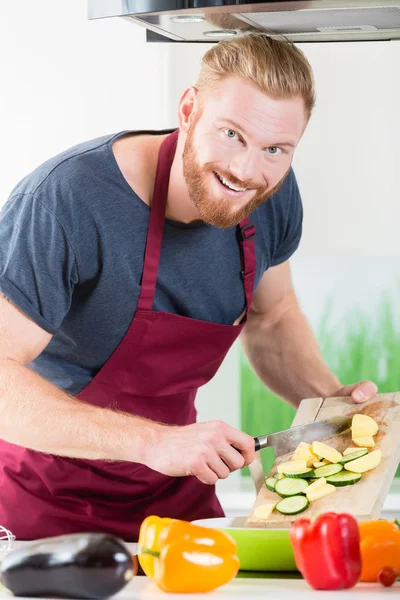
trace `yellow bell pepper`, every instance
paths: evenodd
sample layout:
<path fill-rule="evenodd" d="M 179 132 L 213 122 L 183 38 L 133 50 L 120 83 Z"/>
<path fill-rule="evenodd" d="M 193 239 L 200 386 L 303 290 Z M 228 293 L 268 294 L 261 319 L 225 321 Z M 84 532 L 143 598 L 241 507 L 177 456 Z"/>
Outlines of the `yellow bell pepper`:
<path fill-rule="evenodd" d="M 139 534 L 138 547 L 138 557 L 140 565 L 143 570 L 148 577 L 153 578 L 154 576 L 154 559 L 159 556 L 160 551 L 159 544 L 159 534 L 165 526 L 171 523 L 174 520 L 170 518 L 161 518 L 157 516 L 149 516 L 142 522 Z"/>
<path fill-rule="evenodd" d="M 139 559 L 142 565 L 147 562 L 143 558 L 143 554 L 148 553 L 153 559 L 152 566 L 154 580 L 158 587 L 166 592 L 179 593 L 188 593 L 207 592 L 227 583 L 236 576 L 240 566 L 238 557 L 236 556 L 237 548 L 235 541 L 227 534 L 219 530 L 202 527 L 180 520 L 172 520 L 163 527 L 159 521 L 153 519 L 153 533 L 158 531 L 158 541 L 149 536 L 146 541 L 152 542 L 152 549 L 146 550 L 145 544 L 139 542 L 140 552 Z M 143 540 L 148 527 L 145 520 L 142 525 L 144 531 L 142 536 Z M 158 557 L 155 548 L 158 548 Z"/>

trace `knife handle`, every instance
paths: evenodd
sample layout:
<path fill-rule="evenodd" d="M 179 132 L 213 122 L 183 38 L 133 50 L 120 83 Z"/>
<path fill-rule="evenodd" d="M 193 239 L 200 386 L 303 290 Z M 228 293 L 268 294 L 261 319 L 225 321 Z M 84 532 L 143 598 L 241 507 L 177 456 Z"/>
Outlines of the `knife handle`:
<path fill-rule="evenodd" d="M 264 436 L 260 438 L 256 437 L 254 437 L 255 449 L 256 452 L 264 448 L 266 444 L 265 443 L 267 439 L 267 436 Z M 236 448 L 233 446 L 234 449 L 240 453 L 240 450 Z M 263 443 L 264 442 L 265 445 L 264 446 Z"/>
<path fill-rule="evenodd" d="M 255 451 L 258 451 L 265 448 L 270 446 L 271 445 L 268 441 L 268 437 L 270 436 L 264 435 L 263 436 L 257 437 L 254 438 L 255 444 Z"/>

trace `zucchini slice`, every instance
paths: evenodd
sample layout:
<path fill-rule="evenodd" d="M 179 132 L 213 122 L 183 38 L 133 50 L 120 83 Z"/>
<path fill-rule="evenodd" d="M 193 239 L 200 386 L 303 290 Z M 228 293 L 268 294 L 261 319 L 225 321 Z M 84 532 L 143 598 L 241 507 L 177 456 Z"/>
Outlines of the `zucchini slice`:
<path fill-rule="evenodd" d="M 296 478 L 284 478 L 277 481 L 275 487 L 275 492 L 279 494 L 282 498 L 294 496 L 298 495 L 304 491 L 309 486 L 308 482 L 304 479 Z"/>
<path fill-rule="evenodd" d="M 313 474 L 313 478 L 325 477 L 326 478 L 334 475 L 338 473 L 343 470 L 343 466 L 340 464 L 336 463 L 334 464 L 326 465 L 318 468 L 314 470 Z"/>
<path fill-rule="evenodd" d="M 366 447 L 365 449 L 354 451 L 354 452 L 343 457 L 344 458 L 338 462 L 343 465 L 351 461 L 366 455 L 367 453 L 368 455 L 368 450 Z"/>
<path fill-rule="evenodd" d="M 307 469 L 301 472 L 293 473 L 283 473 L 285 478 L 303 478 L 301 479 L 313 477 L 314 470 L 311 468 L 307 468 Z"/>
<path fill-rule="evenodd" d="M 275 490 L 275 486 L 278 481 L 275 477 L 269 477 L 265 479 L 265 484 L 268 490 L 272 491 L 273 493 Z"/>
<path fill-rule="evenodd" d="M 282 514 L 288 515 L 292 515 L 300 513 L 306 510 L 309 506 L 309 502 L 305 495 L 299 495 L 285 498 L 276 504 L 275 509 Z"/>
<path fill-rule="evenodd" d="M 357 483 L 362 477 L 362 473 L 354 473 L 350 471 L 345 472 L 340 472 L 334 475 L 325 478 L 328 484 L 329 483 L 339 487 L 350 485 Z"/>

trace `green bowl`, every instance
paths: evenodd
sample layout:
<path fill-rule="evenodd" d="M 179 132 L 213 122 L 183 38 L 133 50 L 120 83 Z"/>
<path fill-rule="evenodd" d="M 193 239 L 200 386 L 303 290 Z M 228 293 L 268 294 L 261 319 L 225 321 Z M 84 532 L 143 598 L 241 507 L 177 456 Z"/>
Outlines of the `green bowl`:
<path fill-rule="evenodd" d="M 240 561 L 240 571 L 272 571 L 276 572 L 293 571 L 297 571 L 293 552 L 289 536 L 289 530 L 285 529 L 265 529 L 244 527 L 246 519 L 245 517 L 237 517 L 233 518 L 224 518 L 206 519 L 194 521 L 194 523 L 202 526 L 214 528 L 227 532 L 236 541 L 238 549 L 237 555 Z"/>

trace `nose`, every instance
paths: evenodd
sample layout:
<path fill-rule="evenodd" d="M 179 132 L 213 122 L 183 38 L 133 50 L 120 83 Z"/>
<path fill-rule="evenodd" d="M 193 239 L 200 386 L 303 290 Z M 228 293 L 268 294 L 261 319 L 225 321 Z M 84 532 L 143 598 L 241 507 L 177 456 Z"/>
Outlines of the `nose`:
<path fill-rule="evenodd" d="M 259 153 L 256 149 L 244 148 L 234 153 L 236 154 L 230 159 L 229 168 L 230 172 L 238 179 L 243 182 L 250 180 L 256 184 L 261 185 L 266 182 L 262 182 L 262 171 Z"/>

